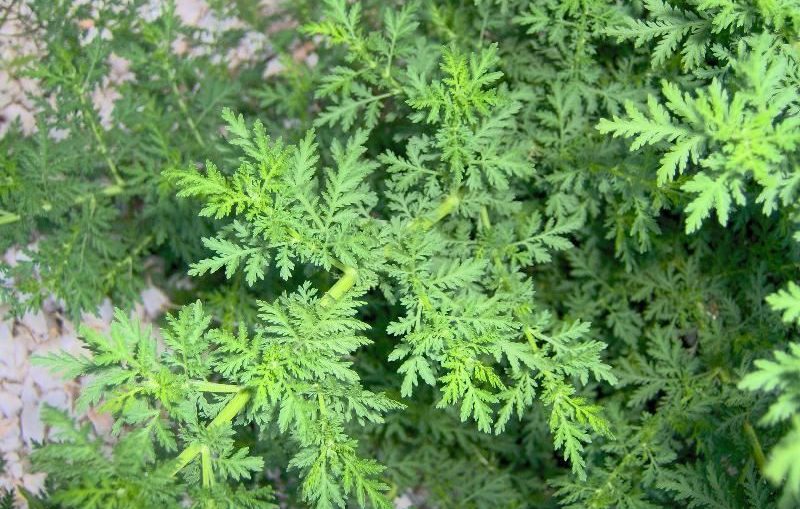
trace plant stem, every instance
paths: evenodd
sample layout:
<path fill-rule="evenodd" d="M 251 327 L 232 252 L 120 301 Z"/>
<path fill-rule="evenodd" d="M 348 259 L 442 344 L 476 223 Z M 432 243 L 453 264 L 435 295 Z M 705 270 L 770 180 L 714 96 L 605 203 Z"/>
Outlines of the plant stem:
<path fill-rule="evenodd" d="M 172 40 L 172 34 L 173 22 L 175 19 L 175 4 L 173 0 L 169 4 L 167 16 L 166 36 L 163 40 L 164 44 L 161 49 L 156 53 L 160 61 L 161 67 L 167 76 L 169 84 L 181 112 L 195 139 L 199 145 L 203 146 L 204 142 L 184 100 L 178 85 L 178 79 L 176 71 L 169 59 L 170 50 L 169 46 Z"/>
<path fill-rule="evenodd" d="M 210 428 L 230 423 L 233 419 L 246 405 L 250 401 L 252 394 L 250 390 L 246 388 L 242 388 L 212 421 L 207 427 Z"/>
<path fill-rule="evenodd" d="M 595 489 L 587 507 L 595 508 L 606 507 L 608 502 L 604 499 L 607 493 L 619 488 L 613 483 L 625 470 L 630 462 L 641 455 L 649 454 L 648 449 L 651 441 L 658 431 L 658 421 L 652 419 L 645 422 L 634 436 L 633 446 L 617 464 L 613 470 L 606 475 L 605 482 Z M 635 464 L 632 468 L 636 468 Z"/>
<path fill-rule="evenodd" d="M 201 449 L 201 471 L 202 487 L 205 489 L 209 489 L 213 487 L 215 483 L 210 448 L 205 444 Z M 204 500 L 204 507 L 208 509 L 214 509 L 216 506 L 214 499 Z"/>
<path fill-rule="evenodd" d="M 114 162 L 110 156 L 110 152 L 101 134 L 101 130 L 94 116 L 94 108 L 89 105 L 84 93 L 81 88 L 78 92 L 84 116 L 89 124 L 90 129 L 97 143 L 100 153 L 104 158 L 111 173 L 117 185 L 124 186 L 124 179 L 122 179 Z"/>
<path fill-rule="evenodd" d="M 20 220 L 22 218 L 17 214 L 2 210 L 0 210 L 0 225 L 6 224 L 10 224 Z"/>
<path fill-rule="evenodd" d="M 423 231 L 427 230 L 453 212 L 461 202 L 461 195 L 460 190 L 453 190 L 445 199 L 428 217 L 422 217 L 414 219 L 409 225 L 409 229 L 419 229 Z"/>
<path fill-rule="evenodd" d="M 358 274 L 357 270 L 353 267 L 345 266 L 343 275 L 326 293 L 319 301 L 319 306 L 322 308 L 326 308 L 332 306 L 335 302 L 343 297 L 355 284 L 357 280 Z"/>
<path fill-rule="evenodd" d="M 130 265 L 131 270 L 133 265 L 134 257 L 137 256 L 148 247 L 148 246 L 154 239 L 153 235 L 148 235 L 136 246 L 131 250 L 126 258 L 117 262 L 108 273 L 104 276 L 103 281 L 111 281 L 111 283 L 125 265 Z"/>
<path fill-rule="evenodd" d="M 79 196 L 74 200 L 74 204 L 79 204 L 93 197 L 97 194 L 108 197 L 112 197 L 121 194 L 125 189 L 123 184 L 116 183 L 118 184 L 107 185 L 109 186 L 103 186 L 98 193 L 87 193 Z"/>
<path fill-rule="evenodd" d="M 175 476 L 178 472 L 191 462 L 201 451 L 202 447 L 200 444 L 194 443 L 189 446 L 181 452 L 181 453 L 175 460 L 175 465 L 171 472 L 171 476 Z"/>
<path fill-rule="evenodd" d="M 482 228 L 486 231 L 490 231 L 492 226 L 488 214 L 488 210 L 486 206 L 482 206 L 480 210 L 480 217 Z"/>
<path fill-rule="evenodd" d="M 235 417 L 246 405 L 250 400 L 252 395 L 249 389 L 245 388 L 240 390 L 212 421 L 208 424 L 207 430 L 225 424 L 230 423 Z M 194 443 L 185 448 L 175 460 L 175 464 L 170 475 L 174 476 L 182 469 L 201 453 L 204 446 L 198 443 Z"/>
<path fill-rule="evenodd" d="M 204 145 L 204 142 L 188 110 L 188 108 L 176 83 L 176 77 L 174 71 L 171 67 L 169 72 L 172 90 L 177 100 L 178 105 L 186 120 L 192 134 L 200 146 Z"/>
<path fill-rule="evenodd" d="M 766 463 L 766 458 L 756 432 L 749 421 L 746 419 L 743 425 L 744 431 L 750 443 L 753 450 L 753 456 L 757 467 L 763 474 Z"/>
<path fill-rule="evenodd" d="M 533 329 L 529 326 L 526 325 L 523 329 L 523 332 L 531 347 L 534 352 L 539 351 L 539 347 L 536 341 L 535 335 Z"/>
<path fill-rule="evenodd" d="M 191 381 L 192 385 L 198 390 L 202 392 L 211 392 L 232 393 L 236 393 L 243 389 L 240 386 L 218 383 L 203 381 Z"/>
<path fill-rule="evenodd" d="M 99 194 L 103 196 L 112 197 L 122 193 L 125 189 L 123 184 L 118 184 L 118 183 L 102 187 L 98 193 L 88 193 L 80 195 L 74 200 L 73 204 L 76 205 L 80 204 L 92 198 L 97 194 Z M 8 211 L 0 210 L 0 225 L 9 224 L 16 222 L 22 219 L 20 215 Z M 52 205 L 47 202 L 42 204 L 42 208 L 49 211 Z"/>
<path fill-rule="evenodd" d="M 191 383 L 199 390 L 206 392 L 237 392 L 231 400 L 208 425 L 207 429 L 230 423 L 241 410 L 245 407 L 252 397 L 251 391 L 247 388 L 242 388 L 237 386 L 203 381 L 195 381 Z M 353 266 L 341 265 L 344 273 L 319 301 L 318 306 L 324 309 L 329 307 L 339 300 L 356 284 L 358 277 L 358 270 Z M 426 230 L 430 228 L 456 209 L 461 200 L 460 190 L 454 190 L 428 217 L 415 219 L 409 224 L 409 228 Z M 181 452 L 176 458 L 171 474 L 173 477 L 199 455 L 202 455 L 203 483 L 206 487 L 206 471 L 211 472 L 210 457 L 207 461 L 204 451 L 208 451 L 207 446 L 194 442 Z M 318 395 L 321 412 L 325 413 L 326 409 L 322 394 Z M 208 471 L 204 464 L 208 461 Z"/>
<path fill-rule="evenodd" d="M 209 488 L 214 485 L 213 467 L 212 469 L 210 449 L 206 444 L 201 447 L 201 466 L 202 486 L 205 488 Z"/>

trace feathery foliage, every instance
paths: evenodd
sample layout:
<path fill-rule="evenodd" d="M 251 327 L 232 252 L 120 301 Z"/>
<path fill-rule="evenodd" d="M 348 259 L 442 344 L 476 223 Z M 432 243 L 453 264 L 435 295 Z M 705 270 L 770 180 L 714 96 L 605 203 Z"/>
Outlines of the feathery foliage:
<path fill-rule="evenodd" d="M 400 496 L 420 507 L 497 508 L 796 507 L 800 502 L 800 368 L 798 268 L 800 264 L 800 6 L 797 1 L 551 0 L 289 2 L 267 14 L 256 0 L 214 3 L 213 13 L 238 16 L 241 23 L 214 35 L 184 26 L 170 1 L 146 17 L 142 0 L 114 8 L 32 1 L 31 19 L 41 21 L 43 57 L 14 71 L 39 79 L 37 132 L 27 136 L 15 127 L 3 138 L 0 226 L 3 246 L 21 245 L 25 256 L 4 265 L 4 296 L 17 314 L 39 307 L 52 293 L 74 318 L 110 296 L 118 308 L 110 331 L 80 330 L 87 353 L 50 352 L 36 361 L 68 378 L 86 377 L 76 410 L 108 411 L 115 421 L 110 438 L 52 408 L 41 415 L 55 435 L 33 453 L 33 467 L 48 473 L 47 492 L 29 498 L 48 507 L 393 507 Z M 155 330 L 140 324 L 125 311 L 147 279 L 166 288 L 176 307 Z M 135 79 L 122 83 L 110 121 L 92 105 L 92 92 L 103 85 L 112 56 L 125 58 Z M 237 69 L 224 65 L 249 37 L 241 27 L 268 33 L 270 44 Z M 100 34 L 90 41 L 79 21 L 91 17 Z M 192 50 L 175 55 L 178 41 Z"/>

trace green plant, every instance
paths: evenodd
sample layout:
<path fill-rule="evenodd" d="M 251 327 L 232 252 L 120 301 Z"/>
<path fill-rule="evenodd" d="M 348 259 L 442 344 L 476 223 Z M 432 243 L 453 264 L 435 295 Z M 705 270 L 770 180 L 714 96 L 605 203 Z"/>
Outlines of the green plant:
<path fill-rule="evenodd" d="M 194 101 L 187 102 L 176 67 L 197 78 L 197 62 L 182 63 L 165 51 L 158 60 L 162 78 L 123 92 L 135 104 L 145 95 L 177 118 L 144 120 L 125 141 L 135 154 L 151 128 L 182 133 L 152 159 L 117 164 L 122 148 L 107 149 L 126 189 L 103 202 L 111 218 L 91 232 L 125 254 L 114 225 L 129 225 L 131 243 L 148 237 L 143 221 L 154 221 L 153 244 L 132 256 L 157 255 L 178 310 L 167 317 L 158 335 L 118 312 L 108 335 L 82 329 L 89 356 L 50 353 L 37 361 L 69 377 L 89 376 L 78 410 L 96 407 L 115 416 L 112 444 L 54 410 L 43 416 L 61 437 L 34 452 L 34 465 L 50 474 L 43 505 L 76 507 L 273 507 L 391 507 L 395 496 L 412 498 L 422 507 L 795 507 L 800 500 L 796 323 L 800 315 L 797 280 L 800 87 L 797 2 L 701 1 L 616 4 L 608 1 L 328 2 L 320 13 L 315 2 L 290 2 L 283 11 L 303 24 L 274 33 L 274 52 L 287 69 L 260 83 L 266 57 L 224 80 L 237 96 L 199 81 Z M 115 285 L 98 286 L 97 265 L 82 272 L 65 272 L 86 296 L 47 282 L 77 313 L 118 292 Z M 42 244 L 82 228 L 42 220 L 17 231 L 11 242 L 29 241 L 31 228 L 42 232 Z M 140 28 L 131 12 L 119 14 L 133 33 L 159 28 L 159 42 L 180 26 L 171 10 Z M 33 265 L 53 271 L 55 254 L 9 270 L 22 290 L 54 279 L 34 278 Z M 254 4 L 242 2 L 234 8 L 253 27 L 267 26 Z M 171 275 L 188 273 L 196 284 L 189 292 L 170 288 Z M 114 186 L 112 163 L 85 185 Z M 10 213 L 38 217 L 5 193 L 3 203 Z M 130 167 L 151 175 L 128 194 Z M 294 58 L 298 48 L 314 48 L 314 65 Z M 14 169 L 25 159 L 12 151 L 6 166 Z M 83 210 L 84 202 L 62 201 L 60 208 Z M 69 39 L 48 29 L 55 47 Z M 52 74 L 56 64 L 45 59 L 38 67 Z M 220 105 L 222 125 L 207 113 Z M 219 39 L 223 51 L 238 33 Z M 162 208 L 145 198 L 157 192 Z"/>
<path fill-rule="evenodd" d="M 770 391 L 779 390 L 780 394 L 761 419 L 761 424 L 774 425 L 789 421 L 788 430 L 771 452 L 768 461 L 763 456 L 757 459 L 766 476 L 777 484 L 786 483 L 783 501 L 787 506 L 800 495 L 800 470 L 796 459 L 800 453 L 800 420 L 797 415 L 800 404 L 800 382 L 798 378 L 800 371 L 800 345 L 794 342 L 789 344 L 789 352 L 775 352 L 775 361 L 761 360 L 755 361 L 756 370 L 743 378 L 738 387 L 744 389 Z M 783 290 L 766 298 L 773 309 L 783 312 L 784 321 L 797 323 L 800 319 L 800 289 L 795 283 L 789 282 L 788 291 Z"/>
<path fill-rule="evenodd" d="M 193 211 L 177 202 L 160 177 L 160 167 L 184 161 L 189 151 L 196 155 L 216 153 L 213 132 L 219 103 L 231 104 L 241 83 L 226 79 L 224 67 L 202 54 L 184 59 L 169 50 L 178 34 L 191 40 L 199 35 L 181 25 L 170 2 L 157 19 L 142 18 L 137 14 L 145 2 L 131 2 L 123 6 L 73 6 L 73 1 L 45 1 L 28 2 L 31 36 L 40 44 L 42 56 L 21 61 L 17 72 L 40 88 L 29 93 L 37 119 L 37 133 L 27 137 L 16 128 L 2 139 L 3 182 L 0 191 L 1 249 L 17 244 L 25 254 L 16 265 L 0 264 L 0 269 L 12 283 L 2 287 L 16 315 L 38 307 L 51 295 L 62 302 L 70 316 L 79 317 L 81 311 L 92 310 L 108 295 L 121 304 L 133 302 L 143 285 L 146 260 L 152 253 L 161 255 L 169 263 L 195 259 L 201 251 L 196 236 L 210 230 L 208 225 L 197 220 Z M 128 77 L 117 84 L 109 83 L 108 72 L 114 60 L 126 62 Z M 109 115 L 93 99 L 99 94 L 113 96 L 108 90 L 115 90 L 119 95 Z M 108 31 L 108 35 L 90 38 L 78 20 L 91 19 L 96 32 Z M 184 154 L 175 149 L 176 145 L 188 150 Z"/>

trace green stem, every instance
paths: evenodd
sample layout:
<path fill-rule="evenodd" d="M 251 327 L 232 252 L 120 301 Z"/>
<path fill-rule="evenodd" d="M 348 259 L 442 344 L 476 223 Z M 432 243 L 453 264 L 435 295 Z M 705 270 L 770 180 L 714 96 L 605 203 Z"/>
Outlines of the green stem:
<path fill-rule="evenodd" d="M 118 261 L 106 275 L 104 276 L 103 281 L 108 281 L 112 282 L 119 272 L 127 265 L 132 266 L 135 257 L 145 250 L 154 239 L 153 235 L 148 235 L 136 246 L 130 251 L 128 256 L 122 260 Z"/>
<path fill-rule="evenodd" d="M 353 267 L 345 266 L 343 275 L 326 293 L 319 302 L 319 306 L 322 308 L 326 308 L 331 306 L 345 295 L 355 284 L 357 280 L 358 274 L 357 270 Z"/>
<path fill-rule="evenodd" d="M 20 220 L 22 218 L 17 214 L 2 210 L 0 210 L 0 225 L 6 224 L 10 224 Z"/>
<path fill-rule="evenodd" d="M 192 381 L 191 383 L 194 387 L 196 389 L 202 392 L 234 393 L 238 392 L 243 389 L 239 386 L 227 384 L 218 383 L 203 381 Z"/>
<path fill-rule="evenodd" d="M 744 431 L 750 443 L 753 450 L 753 456 L 757 467 L 763 474 L 766 463 L 766 458 L 756 432 L 748 420 L 746 420 L 743 425 Z"/>
<path fill-rule="evenodd" d="M 202 447 L 200 444 L 194 443 L 189 446 L 181 452 L 181 453 L 175 460 L 175 464 L 170 475 L 174 477 L 177 473 L 191 462 L 201 451 Z"/>
<path fill-rule="evenodd" d="M 490 9 L 487 8 L 484 14 L 480 30 L 479 43 L 479 47 L 483 47 L 485 35 Z"/>
<path fill-rule="evenodd" d="M 331 259 L 331 265 L 336 268 L 343 272 L 345 272 L 348 270 L 348 266 L 347 266 L 341 262 L 335 259 Z"/>
<path fill-rule="evenodd" d="M 120 184 L 113 184 L 111 185 L 102 187 L 98 194 L 108 197 L 112 197 L 120 194 L 125 190 L 124 185 Z M 21 216 L 15 213 L 2 210 L 0 210 L 0 225 L 10 224 L 21 220 Z M 87 194 L 79 195 L 72 204 L 77 205 L 95 197 L 95 193 L 85 193 Z M 52 203 L 44 202 L 41 207 L 46 211 L 52 210 Z"/>
<path fill-rule="evenodd" d="M 455 190 L 449 194 L 445 200 L 427 217 L 422 217 L 414 219 L 409 225 L 409 229 L 419 229 L 424 231 L 429 229 L 454 211 L 461 202 L 461 194 L 459 190 Z"/>
<path fill-rule="evenodd" d="M 413 219 L 409 225 L 409 229 L 420 229 L 424 231 L 430 228 L 455 210 L 460 203 L 461 199 L 460 191 L 456 190 L 449 195 L 428 217 Z M 346 292 L 350 290 L 356 283 L 358 275 L 358 270 L 354 267 L 344 265 L 340 267 L 344 274 L 328 291 L 319 302 L 320 307 L 324 308 L 329 307 L 336 301 L 342 298 Z"/>
<path fill-rule="evenodd" d="M 124 186 L 124 179 L 122 179 L 114 162 L 111 158 L 109 149 L 108 149 L 102 136 L 100 128 L 94 116 L 94 109 L 89 106 L 82 88 L 79 92 L 80 101 L 82 106 L 83 113 L 87 121 L 98 146 L 100 152 L 105 160 L 110 171 L 117 185 Z"/>
<path fill-rule="evenodd" d="M 125 190 L 124 185 L 118 183 L 113 185 L 104 186 L 100 189 L 99 193 L 87 193 L 79 196 L 74 200 L 74 204 L 81 204 L 87 200 L 92 198 L 97 194 L 108 197 L 112 197 L 120 194 Z"/>
<path fill-rule="evenodd" d="M 244 388 L 239 391 L 211 422 L 208 426 L 209 429 L 215 427 L 225 424 L 230 423 L 239 412 L 245 407 L 252 397 L 251 390 Z"/>
<path fill-rule="evenodd" d="M 245 388 L 240 390 L 212 421 L 208 424 L 207 429 L 211 429 L 221 425 L 230 423 L 241 410 L 245 407 L 252 397 L 251 391 Z M 170 475 L 174 476 L 200 454 L 204 446 L 198 443 L 193 443 L 181 452 L 175 460 L 175 464 Z"/>
<path fill-rule="evenodd" d="M 241 410 L 245 407 L 252 397 L 250 390 L 246 388 L 239 388 L 235 386 L 202 381 L 192 382 L 198 390 L 210 392 L 233 392 L 234 388 L 239 390 L 233 398 L 208 425 L 207 429 L 230 423 Z M 343 274 L 339 279 L 325 294 L 320 300 L 318 304 L 320 308 L 328 308 L 343 297 L 356 283 L 358 279 L 358 270 L 354 267 L 342 265 Z M 449 195 L 432 213 L 430 217 L 414 219 L 408 227 L 412 229 L 418 228 L 424 230 L 428 229 L 454 211 L 461 201 L 460 191 L 456 190 Z M 208 447 L 194 442 L 181 452 L 175 460 L 171 475 L 174 476 L 199 455 L 203 454 Z M 318 393 L 318 399 L 320 406 L 320 411 L 324 414 L 326 410 L 325 402 L 322 395 Z M 203 482 L 206 486 L 206 469 L 203 462 Z M 205 462 L 205 455 L 200 459 Z M 211 472 L 209 463 L 208 472 Z"/>
<path fill-rule="evenodd" d="M 183 114 L 192 134 L 199 145 L 204 145 L 204 142 L 188 110 L 188 108 L 177 86 L 174 70 L 170 66 L 170 78 L 172 90 L 176 97 L 179 108 Z"/>
<path fill-rule="evenodd" d="M 201 471 L 202 487 L 205 489 L 209 489 L 213 487 L 215 483 L 210 448 L 205 444 L 201 449 Z M 208 499 L 204 501 L 204 507 L 207 509 L 214 509 L 216 506 L 214 499 Z"/>
<path fill-rule="evenodd" d="M 491 230 L 492 225 L 491 224 L 488 213 L 488 210 L 486 206 L 482 206 L 480 210 L 480 217 L 482 228 L 487 231 Z"/>
<path fill-rule="evenodd" d="M 397 92 L 386 92 L 388 93 L 381 94 L 377 96 L 374 96 L 351 103 L 352 107 L 356 107 L 361 106 L 384 99 L 397 95 Z"/>
<path fill-rule="evenodd" d="M 212 467 L 210 449 L 206 444 L 201 447 L 201 466 L 202 486 L 205 488 L 211 488 L 214 484 L 213 468 Z"/>
<path fill-rule="evenodd" d="M 196 141 L 202 146 L 204 142 L 189 111 L 178 86 L 178 78 L 174 67 L 171 63 L 168 56 L 170 53 L 169 45 L 173 39 L 172 32 L 175 10 L 175 2 L 171 1 L 167 10 L 169 10 L 165 19 L 168 19 L 166 29 L 166 36 L 163 40 L 164 44 L 161 49 L 156 54 L 160 61 L 161 67 L 168 78 L 170 87 L 174 95 L 179 108 Z"/>
<path fill-rule="evenodd" d="M 461 202 L 461 194 L 460 190 L 456 189 L 449 194 L 433 211 L 423 216 L 415 218 L 406 225 L 406 229 L 413 230 L 427 231 L 437 223 L 453 212 Z M 384 247 L 384 256 L 390 256 L 393 250 L 389 244 Z"/>
<path fill-rule="evenodd" d="M 523 332 L 531 347 L 534 352 L 537 352 L 539 349 L 538 345 L 536 341 L 533 329 L 529 326 L 525 326 L 523 329 Z"/>
<path fill-rule="evenodd" d="M 607 507 L 608 502 L 605 499 L 606 494 L 615 488 L 614 482 L 624 471 L 628 466 L 631 461 L 636 459 L 639 454 L 644 450 L 646 454 L 651 440 L 658 430 L 658 421 L 651 420 L 644 423 L 635 435 L 633 443 L 634 445 L 617 464 L 615 468 L 606 476 L 604 483 L 595 489 L 589 501 L 588 507 L 594 508 Z"/>

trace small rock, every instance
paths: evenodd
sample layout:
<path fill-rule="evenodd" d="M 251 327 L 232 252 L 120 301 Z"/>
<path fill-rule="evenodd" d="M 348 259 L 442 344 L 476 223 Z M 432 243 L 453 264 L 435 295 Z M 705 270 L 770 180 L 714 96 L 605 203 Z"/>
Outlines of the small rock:
<path fill-rule="evenodd" d="M 11 329 L 6 321 L 0 321 L 0 348 L 2 348 L 8 343 L 12 340 L 12 336 Z M 0 354 L 2 354 L 2 350 L 0 350 Z"/>
<path fill-rule="evenodd" d="M 266 78 L 271 76 L 280 74 L 285 68 L 285 67 L 276 56 L 268 61 L 263 74 L 263 77 Z"/>
<path fill-rule="evenodd" d="M 53 407 L 58 408 L 64 410 L 69 410 L 69 401 L 67 396 L 62 387 L 61 389 L 53 390 L 46 393 L 44 395 L 41 399 L 41 402 L 45 403 Z"/>
<path fill-rule="evenodd" d="M 96 433 L 102 436 L 110 433 L 113 422 L 112 416 L 108 413 L 98 413 L 94 408 L 90 408 L 86 415 L 89 420 L 93 425 Z"/>
<path fill-rule="evenodd" d="M 18 382 L 12 382 L 7 380 L 3 382 L 4 391 L 7 392 L 17 395 L 17 396 L 21 395 L 22 391 L 22 383 Z"/>
<path fill-rule="evenodd" d="M 20 322 L 39 338 L 43 338 L 47 336 L 48 328 L 47 320 L 43 312 L 40 311 L 35 313 L 29 312 L 24 315 Z"/>
<path fill-rule="evenodd" d="M 63 334 L 60 337 L 56 347 L 53 349 L 56 351 L 63 351 L 75 355 L 86 354 L 87 352 L 83 344 L 79 338 L 77 332 Z"/>
<path fill-rule="evenodd" d="M 39 442 L 44 438 L 44 432 L 45 428 L 40 418 L 38 399 L 38 393 L 34 387 L 32 381 L 29 377 L 25 382 L 21 396 L 23 404 L 20 420 L 23 441 L 30 446 L 34 441 Z"/>
<path fill-rule="evenodd" d="M 35 118 L 32 112 L 20 104 L 13 103 L 5 106 L 3 111 L 7 119 L 11 121 L 19 119 L 22 127 L 22 131 L 26 134 L 32 134 L 35 130 Z M 11 122 L 6 122 L 5 125 L 7 125 Z"/>
<path fill-rule="evenodd" d="M 15 416 L 22 409 L 22 401 L 18 395 L 4 390 L 0 390 L 0 414 L 4 417 L 10 417 Z"/>
<path fill-rule="evenodd" d="M 9 381 L 21 381 L 27 368 L 28 354 L 28 348 L 29 334 L 16 337 L 8 341 L 0 342 L 0 371 L 4 380 Z"/>
<path fill-rule="evenodd" d="M 169 302 L 169 300 L 163 292 L 157 288 L 153 287 L 150 287 L 141 292 L 142 301 L 146 315 L 149 318 L 156 317 Z"/>
<path fill-rule="evenodd" d="M 64 381 L 61 377 L 50 372 L 47 368 L 40 366 L 31 366 L 29 369 L 29 376 L 35 385 L 39 387 L 42 392 L 43 392 L 55 389 L 59 389 L 63 390 Z"/>
<path fill-rule="evenodd" d="M 23 473 L 23 466 L 21 462 L 18 452 L 8 452 L 3 455 L 3 459 L 5 462 L 5 474 L 13 478 L 18 479 L 22 477 Z"/>
<path fill-rule="evenodd" d="M 16 247 L 12 247 L 7 250 L 3 256 L 3 260 L 9 265 L 14 267 L 17 263 L 17 257 L 20 250 Z M 0 77 L 2 77 L 2 74 L 0 74 Z"/>
<path fill-rule="evenodd" d="M 0 451 L 4 453 L 18 451 L 22 448 L 22 444 L 20 436 L 20 431 L 18 419 L 0 419 Z"/>
<path fill-rule="evenodd" d="M 113 307 L 109 299 L 105 299 L 94 314 L 83 312 L 81 322 L 86 326 L 101 331 L 108 329 L 113 317 Z"/>
<path fill-rule="evenodd" d="M 109 68 L 109 80 L 111 84 L 118 85 L 125 83 L 125 82 L 134 80 L 135 76 L 130 70 L 130 61 L 113 53 L 111 53 L 108 58 Z"/>
<path fill-rule="evenodd" d="M 396 509 L 408 509 L 414 506 L 412 501 L 408 495 L 404 494 L 404 495 L 398 497 L 393 500 L 393 504 Z"/>
<path fill-rule="evenodd" d="M 40 494 L 43 490 L 46 477 L 46 473 L 26 473 L 22 475 L 22 485 L 29 491 L 34 494 Z"/>
<path fill-rule="evenodd" d="M 202 0 L 184 0 L 176 4 L 176 14 L 186 26 L 198 26 L 202 18 L 206 15 L 209 10 L 208 4 Z"/>

